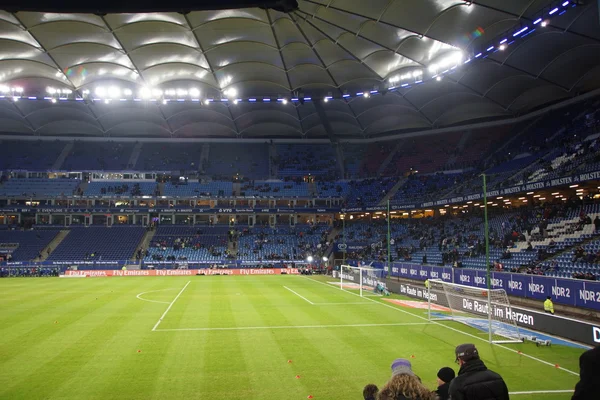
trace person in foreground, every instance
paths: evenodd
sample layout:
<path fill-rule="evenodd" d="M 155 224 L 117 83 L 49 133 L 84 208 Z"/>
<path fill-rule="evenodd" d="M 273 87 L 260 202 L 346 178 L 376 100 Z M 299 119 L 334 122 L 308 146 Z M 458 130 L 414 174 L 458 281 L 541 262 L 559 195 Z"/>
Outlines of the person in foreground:
<path fill-rule="evenodd" d="M 364 400 L 376 400 L 376 397 L 378 392 L 378 388 L 376 385 L 372 384 L 368 384 L 364 387 L 363 392 L 363 396 Z"/>
<path fill-rule="evenodd" d="M 500 375 L 488 369 L 480 357 L 474 344 L 463 344 L 456 347 L 455 351 L 456 361 L 460 366 L 458 376 L 451 381 L 449 389 L 450 400 L 509 400 L 508 387 Z"/>
<path fill-rule="evenodd" d="M 437 374 L 438 388 L 436 392 L 440 400 L 449 400 L 449 389 L 451 381 L 455 378 L 455 370 L 449 367 L 444 367 L 439 370 Z"/>
<path fill-rule="evenodd" d="M 580 368 L 580 380 L 576 385 L 572 400 L 589 400 L 598 399 L 600 395 L 600 346 L 596 346 L 596 347 L 585 352 L 581 355 L 579 360 Z"/>
<path fill-rule="evenodd" d="M 436 394 L 425 387 L 414 373 L 410 362 L 405 359 L 396 359 L 392 365 L 392 377 L 378 393 L 377 400 L 437 400 Z"/>

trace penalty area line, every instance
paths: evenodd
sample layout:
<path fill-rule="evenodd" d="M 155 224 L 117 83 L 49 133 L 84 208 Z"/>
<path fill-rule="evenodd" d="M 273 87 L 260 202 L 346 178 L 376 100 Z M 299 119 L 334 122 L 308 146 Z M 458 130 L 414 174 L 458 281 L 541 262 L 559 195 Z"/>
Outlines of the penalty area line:
<path fill-rule="evenodd" d="M 188 281 L 186 284 L 177 295 L 169 305 L 152 329 L 152 331 L 155 331 L 167 314 L 171 308 L 184 291 L 188 286 L 191 282 L 192 281 Z"/>
<path fill-rule="evenodd" d="M 363 324 L 352 324 L 330 325 L 314 325 L 292 326 L 294 325 L 286 326 L 260 326 L 238 327 L 217 327 L 195 328 L 183 328 L 161 329 L 155 329 L 152 331 L 162 332 L 185 331 L 226 331 L 249 330 L 258 330 L 281 329 L 311 329 L 334 328 L 363 327 L 394 327 L 403 326 L 426 325 L 431 324 L 428 322 L 416 322 L 414 323 L 391 323 L 387 324 L 383 323 Z"/>
<path fill-rule="evenodd" d="M 352 295 L 357 296 L 397 311 L 424 320 L 429 321 L 428 318 L 423 317 L 384 303 L 372 299 L 367 297 L 361 297 L 360 295 L 350 292 L 346 292 Z M 506 350 L 550 366 L 554 367 L 557 365 L 524 353 L 520 353 L 516 350 L 510 348 L 496 343 L 492 343 L 493 345 Z M 435 324 L 464 335 L 489 343 L 489 341 L 480 337 L 440 323 L 435 321 L 430 321 L 431 324 Z M 322 285 L 335 289 L 330 285 L 308 277 L 303 276 L 303 278 Z M 565 368 L 559 366 L 557 369 L 561 370 L 576 376 L 580 374 Z"/>

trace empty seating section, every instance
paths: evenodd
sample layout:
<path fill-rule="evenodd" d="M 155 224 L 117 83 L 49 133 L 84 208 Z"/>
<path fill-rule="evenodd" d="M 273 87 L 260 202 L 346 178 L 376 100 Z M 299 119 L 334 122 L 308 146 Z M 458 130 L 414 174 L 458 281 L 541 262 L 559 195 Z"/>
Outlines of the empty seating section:
<path fill-rule="evenodd" d="M 301 198 L 311 197 L 308 184 L 304 182 L 295 182 L 291 181 L 287 182 L 266 182 L 256 181 L 254 184 L 250 183 L 242 184 L 240 191 L 241 196 L 272 197 L 303 197 Z"/>
<path fill-rule="evenodd" d="M 192 143 L 179 144 L 173 143 L 144 143 L 142 147 L 134 169 L 144 171 L 179 171 L 184 170 L 196 171 L 200 169 L 199 163 L 201 159 L 202 144 Z"/>
<path fill-rule="evenodd" d="M 35 259 L 43 250 L 47 249 L 48 244 L 54 239 L 60 230 L 30 230 L 24 231 L 0 230 L 0 249 L 7 250 L 12 257 L 12 261 L 29 261 Z"/>
<path fill-rule="evenodd" d="M 298 177 L 311 175 L 316 176 L 325 176 L 333 178 L 337 177 L 337 163 L 333 147 L 329 144 L 281 144 L 277 146 L 277 153 L 278 173 L 280 177 Z"/>
<path fill-rule="evenodd" d="M 226 258 L 228 226 L 220 226 L 210 227 L 167 226 L 161 225 L 157 229 L 148 249 L 148 252 L 143 261 L 151 264 L 154 261 L 203 261 L 208 262 L 213 261 L 221 261 Z"/>
<path fill-rule="evenodd" d="M 288 261 L 304 261 L 310 255 L 316 257 L 320 255 L 325 249 L 326 236 L 328 231 L 328 227 L 321 225 L 312 226 L 302 225 L 298 225 L 294 227 L 255 227 L 244 231 L 239 238 L 238 243 L 238 253 L 237 258 L 241 261 L 253 262 L 270 261 L 275 262 L 279 260 Z"/>
<path fill-rule="evenodd" d="M 350 190 L 347 199 L 347 207 L 354 207 L 370 205 L 377 205 L 379 202 L 389 191 L 395 184 L 397 180 L 390 178 L 381 178 L 379 179 L 366 179 L 359 181 L 351 181 L 348 183 Z"/>
<path fill-rule="evenodd" d="M 401 175 L 413 170 L 419 171 L 421 173 L 429 173 L 444 170 L 447 163 L 450 157 L 457 152 L 457 148 L 458 142 L 464 133 L 456 132 L 454 133 L 431 136 L 424 136 L 404 140 L 386 168 L 385 175 Z"/>
<path fill-rule="evenodd" d="M 401 186 L 395 194 L 392 200 L 395 203 L 400 203 L 420 199 L 427 199 L 432 198 L 444 190 L 460 182 L 462 174 L 449 174 L 437 173 L 439 174 L 427 175 L 414 175 L 408 178 L 406 182 Z"/>
<path fill-rule="evenodd" d="M 73 227 L 57 248 L 51 253 L 48 259 L 50 261 L 103 261 L 126 260 L 131 258 L 144 235 L 145 229 L 141 227 L 102 227 Z"/>
<path fill-rule="evenodd" d="M 220 177 L 228 179 L 237 174 L 250 179 L 265 179 L 269 177 L 269 153 L 268 144 L 264 143 L 239 144 L 227 143 L 214 143 L 210 145 L 208 161 L 203 165 L 205 174 L 214 177 Z"/>
<path fill-rule="evenodd" d="M 347 182 L 343 181 L 339 181 L 335 182 L 317 182 L 317 191 L 318 197 L 323 198 L 345 198 L 349 192 L 350 188 Z"/>
<path fill-rule="evenodd" d="M 457 153 L 455 158 L 450 167 L 452 168 L 477 167 L 481 165 L 488 155 L 496 151 L 507 138 L 511 132 L 511 126 L 502 126 L 498 127 L 488 128 L 471 131 L 465 142 L 463 147 Z"/>
<path fill-rule="evenodd" d="M 361 167 L 361 176 L 370 177 L 377 176 L 382 163 L 386 160 L 397 144 L 396 142 L 384 142 L 382 143 L 373 143 L 368 146 L 365 153 L 364 160 Z"/>
<path fill-rule="evenodd" d="M 121 196 L 125 197 L 134 196 L 155 196 L 157 186 L 156 182 L 138 181 L 113 181 L 109 182 L 90 182 L 87 187 L 84 193 L 87 196 Z"/>
<path fill-rule="evenodd" d="M 1 157 L 0 158 L 0 170 L 22 170 L 41 171 L 50 170 L 67 143 L 62 141 L 27 141 L 5 140 L 0 140 Z"/>
<path fill-rule="evenodd" d="M 364 170 L 365 152 L 365 146 L 362 144 L 351 144 L 347 143 L 342 145 L 342 149 L 344 157 L 344 169 L 346 176 L 346 178 L 353 179 L 365 176 Z"/>
<path fill-rule="evenodd" d="M 191 182 L 187 182 L 187 184 L 174 184 L 170 182 L 165 183 L 163 191 L 163 196 L 184 197 L 227 197 L 232 196 L 233 188 L 233 182 L 213 181 L 205 183 Z"/>
<path fill-rule="evenodd" d="M 31 178 L 27 179 L 23 178 L 13 178 L 6 181 L 0 185 L 0 196 L 13 197 L 25 196 L 26 197 L 38 197 L 45 196 L 49 197 L 72 196 L 80 183 L 80 180 L 70 179 L 53 179 Z"/>
<path fill-rule="evenodd" d="M 109 143 L 96 142 L 92 144 L 76 140 L 69 154 L 66 158 L 61 169 L 71 171 L 94 170 L 117 170 L 121 171 L 130 169 L 134 166 L 128 164 L 128 162 L 134 147 L 134 143 L 127 143 L 107 142 Z"/>

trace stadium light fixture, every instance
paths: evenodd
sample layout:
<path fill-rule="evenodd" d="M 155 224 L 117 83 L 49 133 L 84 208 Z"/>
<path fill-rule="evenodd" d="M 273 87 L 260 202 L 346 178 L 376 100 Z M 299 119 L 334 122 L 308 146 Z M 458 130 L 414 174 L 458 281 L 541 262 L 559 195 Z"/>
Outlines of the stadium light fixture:
<path fill-rule="evenodd" d="M 436 82 L 437 80 L 438 82 L 442 80 L 442 77 L 441 76 L 437 76 L 436 78 Z"/>
<path fill-rule="evenodd" d="M 200 96 L 200 92 L 199 89 L 195 88 L 191 88 L 189 91 L 189 95 L 193 98 L 198 98 Z"/>
<path fill-rule="evenodd" d="M 209 99 L 205 99 L 204 104 L 208 106 L 210 103 Z"/>
<path fill-rule="evenodd" d="M 167 99 L 163 99 L 162 103 L 163 105 L 167 105 L 167 101 L 168 103 Z"/>
<path fill-rule="evenodd" d="M 286 105 L 288 102 L 288 100 L 284 98 L 282 101 L 282 104 Z"/>
<path fill-rule="evenodd" d="M 105 99 L 104 102 L 105 104 L 109 104 L 110 103 L 109 99 Z"/>
<path fill-rule="evenodd" d="M 499 50 L 502 51 L 504 51 L 506 49 L 506 45 L 503 44 L 499 46 Z"/>
<path fill-rule="evenodd" d="M 310 263 L 314 261 L 314 258 L 313 257 L 309 255 L 306 260 L 306 261 Z"/>
<path fill-rule="evenodd" d="M 548 23 L 547 21 L 543 21 L 542 23 L 541 21 L 541 26 L 544 27 L 545 27 L 549 24 Z"/>
<path fill-rule="evenodd" d="M 368 92 L 364 92 L 363 95 L 364 98 L 368 98 L 370 97 L 370 93 Z"/>
<path fill-rule="evenodd" d="M 13 99 L 14 102 L 18 102 L 19 100 L 19 96 L 14 96 Z"/>
<path fill-rule="evenodd" d="M 327 262 L 328 261 L 328 257 L 324 256 L 323 255 L 322 260 L 323 262 Z"/>
<path fill-rule="evenodd" d="M 123 92 L 124 95 L 127 96 L 131 96 L 132 94 L 132 90 L 130 89 L 125 89 Z"/>
<path fill-rule="evenodd" d="M 104 97 L 106 94 L 106 89 L 104 87 L 100 86 L 95 88 L 95 95 L 99 97 Z"/>
<path fill-rule="evenodd" d="M 6 93 L 10 91 L 10 88 L 9 87 L 5 85 L 1 85 L 0 88 L 0 93 Z"/>
<path fill-rule="evenodd" d="M 56 98 L 52 98 L 51 101 L 52 103 L 56 103 Z"/>

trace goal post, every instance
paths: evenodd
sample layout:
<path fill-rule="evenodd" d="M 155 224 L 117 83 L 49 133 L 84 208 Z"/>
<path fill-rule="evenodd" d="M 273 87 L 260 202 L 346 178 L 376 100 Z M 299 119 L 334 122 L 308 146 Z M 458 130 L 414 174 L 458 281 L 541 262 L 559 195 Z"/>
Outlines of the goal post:
<path fill-rule="evenodd" d="M 380 296 L 389 294 L 384 279 L 384 270 L 382 269 L 369 267 L 358 267 L 347 265 L 340 265 L 340 289 L 357 294 L 362 297 L 373 296 Z"/>
<path fill-rule="evenodd" d="M 456 284 L 435 279 L 430 279 L 427 283 L 428 320 L 447 320 L 459 322 L 488 334 L 488 340 L 492 343 L 515 343 L 523 341 L 516 323 L 506 291 L 502 289 L 488 289 Z"/>

